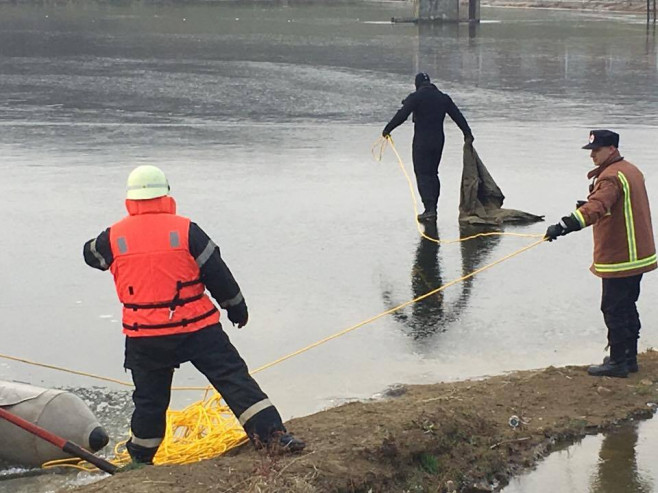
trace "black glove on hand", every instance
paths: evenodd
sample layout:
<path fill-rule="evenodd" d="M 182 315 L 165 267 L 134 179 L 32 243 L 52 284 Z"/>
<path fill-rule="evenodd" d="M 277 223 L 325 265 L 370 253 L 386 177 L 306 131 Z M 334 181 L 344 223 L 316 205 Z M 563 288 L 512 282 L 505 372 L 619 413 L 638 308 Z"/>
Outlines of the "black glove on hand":
<path fill-rule="evenodd" d="M 576 231 L 581 229 L 581 226 L 578 220 L 572 215 L 561 218 L 560 222 L 555 224 L 548 227 L 546 232 L 545 237 L 549 242 L 555 240 L 558 236 L 563 236 L 571 232 Z"/>
<path fill-rule="evenodd" d="M 241 328 L 247 324 L 248 320 L 248 312 L 246 303 L 243 299 L 243 301 L 237 305 L 228 308 L 227 311 L 229 320 L 231 321 L 233 325 L 237 324 L 238 328 Z"/>
<path fill-rule="evenodd" d="M 382 137 L 386 138 L 390 136 L 390 132 L 385 129 L 382 132 Z"/>
<path fill-rule="evenodd" d="M 547 229 L 545 234 L 545 238 L 550 242 L 565 234 L 564 229 L 560 223 L 555 223 L 557 224 L 550 225 Z"/>
<path fill-rule="evenodd" d="M 474 136 L 471 134 L 469 134 L 464 136 L 464 142 L 472 145 L 474 141 Z"/>

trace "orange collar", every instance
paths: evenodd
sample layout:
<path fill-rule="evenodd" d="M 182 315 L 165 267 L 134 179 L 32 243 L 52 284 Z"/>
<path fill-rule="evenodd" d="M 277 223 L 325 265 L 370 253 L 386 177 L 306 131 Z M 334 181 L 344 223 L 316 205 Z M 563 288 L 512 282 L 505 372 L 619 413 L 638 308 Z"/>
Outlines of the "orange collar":
<path fill-rule="evenodd" d="M 173 197 L 169 196 L 164 196 L 146 200 L 137 200 L 125 199 L 125 206 L 130 216 L 145 214 L 159 213 L 176 214 L 176 203 Z"/>

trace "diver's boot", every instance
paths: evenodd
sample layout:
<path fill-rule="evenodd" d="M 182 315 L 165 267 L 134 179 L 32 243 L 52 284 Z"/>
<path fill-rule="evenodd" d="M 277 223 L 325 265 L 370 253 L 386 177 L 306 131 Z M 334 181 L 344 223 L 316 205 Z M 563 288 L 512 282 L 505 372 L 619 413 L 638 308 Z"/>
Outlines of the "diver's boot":
<path fill-rule="evenodd" d="M 426 210 L 417 216 L 417 220 L 420 222 L 429 222 L 437 220 L 437 204 L 432 202 L 427 202 L 423 204 Z"/>

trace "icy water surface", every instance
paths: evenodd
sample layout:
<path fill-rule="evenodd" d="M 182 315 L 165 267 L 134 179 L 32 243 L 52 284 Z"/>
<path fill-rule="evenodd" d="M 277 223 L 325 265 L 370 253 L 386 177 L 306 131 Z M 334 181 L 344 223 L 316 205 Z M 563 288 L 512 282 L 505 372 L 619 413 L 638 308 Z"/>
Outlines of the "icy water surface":
<path fill-rule="evenodd" d="M 558 220 L 586 195 L 589 159 L 582 147 L 591 128 L 610 127 L 620 132 L 623 155 L 644 169 L 651 199 L 658 204 L 655 143 L 658 124 L 658 60 L 655 29 L 646 29 L 641 17 L 485 8 L 480 26 L 436 26 L 390 25 L 389 18 L 409 15 L 407 4 L 371 3 L 362 5 L 310 6 L 217 5 L 102 7 L 73 5 L 53 8 L 4 5 L 0 7 L 0 190 L 6 233 L 0 236 L 1 304 L 7 334 L 0 353 L 127 381 L 117 303 L 110 275 L 87 268 L 81 257 L 82 243 L 123 216 L 124 180 L 134 165 L 151 162 L 166 170 L 181 214 L 190 216 L 215 239 L 242 288 L 250 310 L 250 325 L 239 331 L 227 324 L 226 330 L 251 368 L 256 368 L 475 270 L 530 243 L 531 239 L 502 237 L 438 246 L 419 239 L 409 189 L 390 151 L 379 165 L 370 149 L 409 91 L 416 71 L 424 70 L 458 103 L 474 131 L 476 148 L 507 196 L 506 205 Z M 287 420 L 352 399 L 368 397 L 395 383 L 423 383 L 489 375 L 512 370 L 596 362 L 604 356 L 605 330 L 599 310 L 600 282 L 587 271 L 591 257 L 591 233 L 583 232 L 533 249 L 444 292 L 255 375 Z M 456 223 L 461 169 L 461 134 L 451 121 L 446 122 L 447 143 L 441 167 L 442 190 L 437 236 L 450 240 L 466 234 Z M 122 386 L 0 358 L 0 378 L 47 386 L 87 387 L 98 384 L 119 392 Z M 658 307 L 651 302 L 658 277 L 647 275 L 639 306 L 644 325 L 640 347 L 658 347 Z M 392 134 L 406 165 L 410 164 L 412 127 L 409 122 Z M 206 385 L 195 369 L 185 366 L 176 374 L 175 385 Z M 172 405 L 181 407 L 200 398 L 200 392 L 177 392 Z M 508 228 L 508 232 L 542 233 L 546 224 Z M 655 465 L 646 472 L 656 482 Z"/>

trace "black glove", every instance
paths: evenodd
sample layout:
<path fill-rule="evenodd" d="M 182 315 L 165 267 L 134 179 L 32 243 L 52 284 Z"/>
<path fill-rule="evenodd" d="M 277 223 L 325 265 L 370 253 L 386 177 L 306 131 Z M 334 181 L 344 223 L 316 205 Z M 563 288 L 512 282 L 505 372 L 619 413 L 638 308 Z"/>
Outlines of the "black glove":
<path fill-rule="evenodd" d="M 560 223 L 555 223 L 557 224 L 550 225 L 547 229 L 545 234 L 545 238 L 550 242 L 565 234 L 564 229 Z"/>
<path fill-rule="evenodd" d="M 572 215 L 561 218 L 560 222 L 555 224 L 548 227 L 546 232 L 545 237 L 549 242 L 555 240 L 558 236 L 563 236 L 571 232 L 576 231 L 581 229 L 581 226 L 578 220 Z"/>
<path fill-rule="evenodd" d="M 474 141 L 474 136 L 471 134 L 466 134 L 468 135 L 464 135 L 464 142 L 472 145 Z"/>
<path fill-rule="evenodd" d="M 382 137 L 386 138 L 390 136 L 390 131 L 389 131 L 385 128 L 382 132 Z"/>
<path fill-rule="evenodd" d="M 238 325 L 238 328 L 241 328 L 247 324 L 248 320 L 248 312 L 246 303 L 243 299 L 243 301 L 236 305 L 227 308 L 228 317 L 233 325 Z"/>

